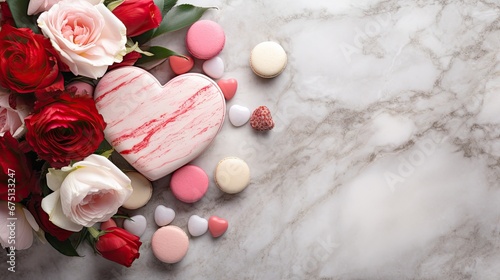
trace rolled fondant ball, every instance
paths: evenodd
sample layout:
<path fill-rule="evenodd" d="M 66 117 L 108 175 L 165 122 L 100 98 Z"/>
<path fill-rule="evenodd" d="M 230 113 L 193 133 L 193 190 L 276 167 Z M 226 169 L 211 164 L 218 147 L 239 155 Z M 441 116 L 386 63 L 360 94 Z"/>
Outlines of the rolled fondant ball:
<path fill-rule="evenodd" d="M 196 58 L 205 60 L 210 59 L 214 57 L 220 53 L 224 47 L 225 43 L 225 34 L 221 26 L 217 23 L 213 21 L 207 20 L 199 20 L 192 25 L 188 30 L 186 34 L 186 46 L 189 52 Z"/>
<path fill-rule="evenodd" d="M 238 193 L 242 191 L 249 185 L 250 179 L 250 170 L 246 162 L 239 158 L 235 157 L 228 157 L 221 160 L 218 164 L 215 171 L 215 182 L 218 188 L 222 191 L 229 194 L 234 194 Z"/>
<path fill-rule="evenodd" d="M 126 175 L 130 178 L 133 191 L 128 200 L 121 206 L 127 209 L 133 210 L 142 207 L 148 203 L 152 196 L 153 188 L 151 182 L 141 174 L 137 172 L 127 172 Z"/>
<path fill-rule="evenodd" d="M 251 52 L 250 59 L 250 64 L 252 69 L 254 73 L 261 77 L 266 78 L 273 78 L 279 75 L 285 68 L 287 64 L 287 55 L 285 51 L 281 45 L 275 42 L 269 41 L 260 43 L 255 46 Z"/>
<path fill-rule="evenodd" d="M 170 184 L 171 191 L 176 198 L 183 202 L 189 203 L 193 203 L 200 200 L 204 196 L 207 191 L 209 183 L 208 175 L 206 174 L 204 170 L 197 166 L 193 165 L 187 165 L 180 168 L 173 173 Z"/>
<path fill-rule="evenodd" d="M 189 246 L 189 239 L 187 235 L 183 230 L 176 226 L 168 225 L 170 226 L 161 227 L 153 234 L 151 242 L 151 247 L 155 256 L 161 261 L 165 263 L 171 264 L 176 263 L 182 260 L 187 253 Z"/>

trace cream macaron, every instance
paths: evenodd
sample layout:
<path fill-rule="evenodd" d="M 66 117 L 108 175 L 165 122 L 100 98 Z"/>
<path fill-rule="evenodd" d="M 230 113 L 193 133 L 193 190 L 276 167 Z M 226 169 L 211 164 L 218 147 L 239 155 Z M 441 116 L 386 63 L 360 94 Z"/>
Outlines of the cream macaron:
<path fill-rule="evenodd" d="M 287 55 L 285 51 L 281 45 L 275 42 L 271 41 L 266 41 L 259 44 L 255 46 L 251 52 L 250 59 L 250 65 L 254 73 L 259 76 L 263 78 L 273 78 L 277 76 L 282 73 L 285 68 L 287 64 Z"/>
<path fill-rule="evenodd" d="M 126 176 L 131 180 L 131 184 L 133 191 L 129 198 L 126 200 L 122 206 L 127 209 L 134 210 L 142 207 L 148 203 L 152 196 L 153 190 L 152 183 L 146 178 L 138 172 L 133 171 L 131 172 L 125 172 Z"/>
<path fill-rule="evenodd" d="M 235 157 L 226 157 L 219 162 L 215 170 L 215 177 L 214 175 L 215 182 L 218 188 L 222 191 L 229 194 L 234 194 L 238 193 L 242 191 L 249 185 L 250 181 L 250 171 L 249 167 L 246 162 L 239 158 Z"/>

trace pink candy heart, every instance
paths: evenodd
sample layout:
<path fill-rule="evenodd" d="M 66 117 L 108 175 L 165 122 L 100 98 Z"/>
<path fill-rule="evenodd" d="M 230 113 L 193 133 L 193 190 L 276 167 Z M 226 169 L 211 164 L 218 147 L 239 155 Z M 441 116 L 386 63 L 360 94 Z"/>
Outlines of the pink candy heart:
<path fill-rule="evenodd" d="M 218 85 L 221 89 L 223 93 L 226 100 L 229 100 L 233 98 L 237 90 L 238 85 L 236 79 L 219 79 L 217 83 Z"/>
<path fill-rule="evenodd" d="M 211 216 L 208 221 L 208 228 L 210 232 L 213 237 L 219 237 L 221 236 L 227 231 L 228 227 L 228 221 L 222 218 L 215 216 Z"/>
<path fill-rule="evenodd" d="M 194 61 L 192 57 L 188 56 L 185 58 L 177 56 L 170 56 L 169 59 L 169 63 L 171 68 L 174 73 L 178 75 L 183 74 L 188 72 L 192 69 L 194 65 Z"/>

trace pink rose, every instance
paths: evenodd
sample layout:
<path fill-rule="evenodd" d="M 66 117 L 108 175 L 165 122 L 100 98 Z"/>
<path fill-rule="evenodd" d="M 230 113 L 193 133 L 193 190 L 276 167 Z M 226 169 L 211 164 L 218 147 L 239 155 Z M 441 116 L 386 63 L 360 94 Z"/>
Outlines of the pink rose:
<path fill-rule="evenodd" d="M 126 52 L 126 29 L 123 23 L 102 3 L 94 5 L 84 0 L 64 0 L 52 6 L 48 11 L 41 14 L 37 21 L 40 28 L 45 36 L 50 39 L 53 46 L 59 54 L 61 61 L 65 63 L 73 74 L 80 75 L 94 79 L 101 77 L 105 74 L 109 66 L 116 62 L 121 62 Z"/>
<path fill-rule="evenodd" d="M 7 92 L 5 89 L 0 88 L 0 136 L 4 136 L 4 133 L 9 132 L 15 138 L 19 138 L 23 136 L 26 131 L 24 124 L 24 118 L 29 115 L 32 110 L 32 108 L 24 102 L 23 98 Z"/>
<path fill-rule="evenodd" d="M 30 15 L 38 14 L 48 10 L 55 4 L 63 0 L 30 0 L 28 7 L 28 11 L 27 14 Z M 95 5 L 99 4 L 102 0 L 85 0 Z"/>

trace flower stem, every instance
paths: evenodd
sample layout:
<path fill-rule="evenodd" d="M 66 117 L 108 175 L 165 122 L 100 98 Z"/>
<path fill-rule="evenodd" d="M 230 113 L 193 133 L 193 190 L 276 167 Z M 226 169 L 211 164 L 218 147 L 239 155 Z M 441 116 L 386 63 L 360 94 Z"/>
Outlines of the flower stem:
<path fill-rule="evenodd" d="M 91 234 L 93 238 L 97 239 L 99 237 L 100 233 L 98 230 L 93 227 L 89 227 L 87 228 L 89 233 Z"/>

